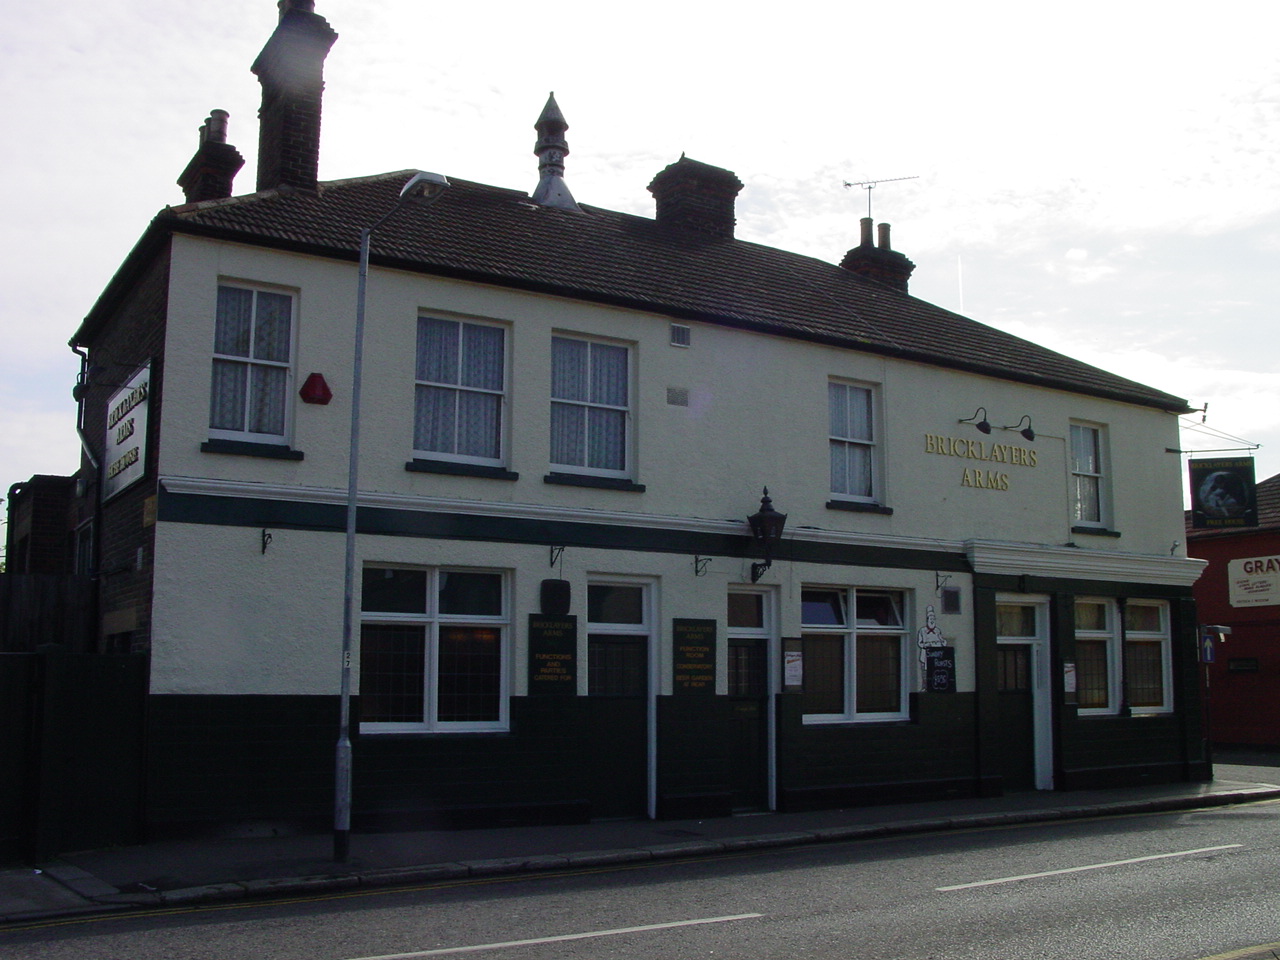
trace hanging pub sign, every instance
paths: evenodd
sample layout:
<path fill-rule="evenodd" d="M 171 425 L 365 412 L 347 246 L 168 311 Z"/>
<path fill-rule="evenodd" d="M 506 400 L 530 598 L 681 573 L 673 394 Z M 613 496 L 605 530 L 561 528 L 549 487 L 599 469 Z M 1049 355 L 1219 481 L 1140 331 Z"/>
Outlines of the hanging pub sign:
<path fill-rule="evenodd" d="M 103 472 L 103 499 L 108 500 L 142 478 L 145 473 L 147 426 L 149 403 L 150 363 L 135 373 L 108 401 L 104 450 L 105 454 Z"/>
<path fill-rule="evenodd" d="M 573 615 L 551 617 L 533 613 L 529 616 L 528 639 L 529 656 L 528 661 L 528 692 L 530 696 L 574 696 L 577 691 L 577 617 Z"/>
<path fill-rule="evenodd" d="M 1253 458 L 1192 459 L 1189 463 L 1192 518 L 1193 529 L 1231 529 L 1257 526 L 1256 491 Z"/>
<path fill-rule="evenodd" d="M 716 620 L 686 619 L 673 619 L 673 692 L 677 695 L 713 695 L 715 691 Z"/>

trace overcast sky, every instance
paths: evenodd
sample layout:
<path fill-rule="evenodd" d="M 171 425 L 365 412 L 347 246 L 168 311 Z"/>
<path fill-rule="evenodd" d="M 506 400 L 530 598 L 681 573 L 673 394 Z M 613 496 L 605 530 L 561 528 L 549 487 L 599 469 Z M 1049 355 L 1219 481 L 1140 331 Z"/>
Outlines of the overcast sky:
<path fill-rule="evenodd" d="M 570 125 L 567 181 L 578 201 L 652 217 L 648 180 L 680 154 L 734 170 L 746 185 L 738 202 L 739 237 L 837 262 L 856 241 L 868 194 L 843 182 L 908 177 L 873 190 L 873 216 L 893 223 L 894 246 L 916 262 L 912 294 L 1209 408 L 1206 427 L 1255 444 L 1259 480 L 1280 472 L 1280 272 L 1280 60 L 1274 39 L 1280 15 L 1262 0 L 1200 6 L 1147 2 L 836 4 L 799 0 L 782 6 L 658 0 L 627 6 L 594 2 L 442 4 L 424 0 L 317 0 L 316 8 L 340 35 L 327 61 L 320 174 L 323 181 L 414 167 L 530 192 L 538 182 L 532 125 L 552 89 Z M 183 200 L 175 181 L 197 146 L 197 130 L 212 107 L 230 111 L 230 140 L 246 158 L 235 192 L 253 191 L 260 87 L 248 69 L 277 22 L 275 0 L 168 3 L 149 0 L 7 1 L 0 43 L 0 455 L 0 492 L 35 473 L 71 473 L 78 463 L 71 390 L 79 364 L 66 342 L 156 211 Z M 1201 432 L 1195 415 L 1184 449 L 1242 446 Z"/>

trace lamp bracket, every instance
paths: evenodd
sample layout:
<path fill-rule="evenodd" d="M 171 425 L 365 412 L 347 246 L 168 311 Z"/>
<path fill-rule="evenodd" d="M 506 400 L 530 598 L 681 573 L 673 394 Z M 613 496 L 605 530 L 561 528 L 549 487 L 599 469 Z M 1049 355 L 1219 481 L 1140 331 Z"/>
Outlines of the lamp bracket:
<path fill-rule="evenodd" d="M 695 577 L 705 576 L 706 568 L 713 558 L 709 557 L 703 557 L 699 555 L 694 558 L 693 562 Z"/>
<path fill-rule="evenodd" d="M 555 567 L 560 560 L 565 549 L 565 546 L 550 546 L 550 567 Z"/>

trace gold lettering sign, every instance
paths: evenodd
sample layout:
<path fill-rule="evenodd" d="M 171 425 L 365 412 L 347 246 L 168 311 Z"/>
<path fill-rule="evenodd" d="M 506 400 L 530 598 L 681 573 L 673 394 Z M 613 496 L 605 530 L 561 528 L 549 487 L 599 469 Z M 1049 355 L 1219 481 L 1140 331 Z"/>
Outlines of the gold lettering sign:
<path fill-rule="evenodd" d="M 534 696 L 548 695 L 571 696 L 576 694 L 577 667 L 577 620 L 575 616 L 550 617 L 534 614 L 529 616 L 528 627 L 529 660 L 528 664 L 529 695 Z"/>
<path fill-rule="evenodd" d="M 673 622 L 673 671 L 674 691 L 677 695 L 686 694 L 714 695 L 716 664 L 716 621 L 676 618 Z"/>
<path fill-rule="evenodd" d="M 1038 467 L 1038 453 L 1035 449 L 1021 446 L 967 438 L 957 438 L 925 433 L 925 453 L 940 456 L 1007 466 L 1033 468 Z M 998 468 L 973 467 L 965 465 L 961 477 L 961 486 L 987 490 L 1008 491 L 1011 487 L 1010 474 Z"/>

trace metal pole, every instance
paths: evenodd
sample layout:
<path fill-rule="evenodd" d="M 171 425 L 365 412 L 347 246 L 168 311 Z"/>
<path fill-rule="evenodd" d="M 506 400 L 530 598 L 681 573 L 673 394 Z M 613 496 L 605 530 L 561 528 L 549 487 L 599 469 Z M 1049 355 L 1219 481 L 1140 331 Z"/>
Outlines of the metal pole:
<path fill-rule="evenodd" d="M 372 234 L 410 199 L 424 199 L 428 203 L 434 202 L 449 185 L 447 177 L 419 170 L 403 187 L 395 205 L 370 226 L 361 230 L 354 340 L 348 482 L 346 506 L 342 651 L 340 690 L 340 720 L 335 762 L 334 859 L 343 863 L 349 858 L 352 781 L 352 748 L 350 732 L 351 668 L 354 626 L 356 621 L 355 598 L 355 546 L 357 526 L 359 459 L 363 350 L 367 284 Z"/>
<path fill-rule="evenodd" d="M 357 517 L 363 346 L 368 268 L 372 227 L 361 230 L 354 341 L 348 483 L 346 510 L 343 621 L 340 696 L 340 721 L 335 763 L 334 860 L 343 863 L 349 858 L 352 777 L 352 749 L 350 737 L 351 664 L 353 644 L 355 580 L 355 546 Z"/>

